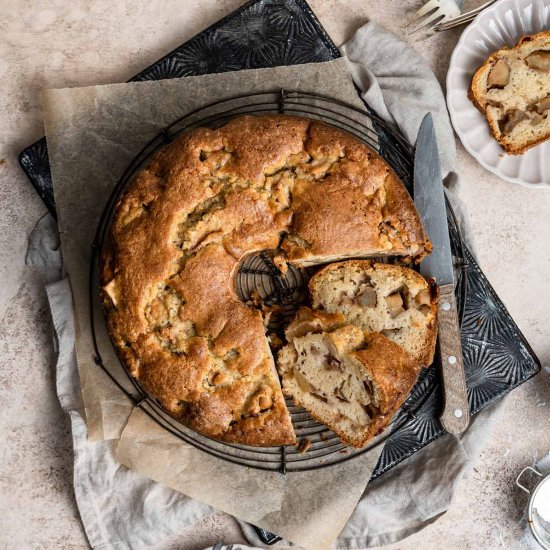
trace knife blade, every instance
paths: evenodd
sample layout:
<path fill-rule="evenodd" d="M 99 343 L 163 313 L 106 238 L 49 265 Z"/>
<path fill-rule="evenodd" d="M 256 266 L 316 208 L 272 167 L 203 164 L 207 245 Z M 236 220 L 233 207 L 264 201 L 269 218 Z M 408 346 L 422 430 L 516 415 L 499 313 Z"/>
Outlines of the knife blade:
<path fill-rule="evenodd" d="M 424 277 L 434 279 L 439 289 L 438 306 L 438 337 L 444 393 L 444 405 L 440 420 L 446 431 L 456 434 L 464 431 L 469 426 L 469 411 L 463 361 L 459 322 L 454 289 L 455 283 L 443 185 L 437 143 L 432 116 L 429 112 L 422 121 L 417 140 L 414 167 L 414 200 L 425 230 L 433 245 L 433 252 L 420 263 L 420 271 Z"/>

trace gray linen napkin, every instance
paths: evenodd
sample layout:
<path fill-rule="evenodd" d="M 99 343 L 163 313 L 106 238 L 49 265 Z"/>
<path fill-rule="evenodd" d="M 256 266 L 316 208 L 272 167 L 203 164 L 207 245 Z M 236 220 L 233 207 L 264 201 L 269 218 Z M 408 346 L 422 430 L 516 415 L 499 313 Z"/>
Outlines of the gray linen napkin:
<path fill-rule="evenodd" d="M 438 141 L 443 175 L 456 170 L 457 165 L 455 144 L 453 130 L 450 124 L 443 92 L 434 74 L 425 60 L 405 42 L 372 21 L 358 29 L 350 41 L 341 46 L 341 51 L 347 58 L 353 80 L 360 89 L 362 98 L 384 120 L 396 126 L 411 144 L 415 144 L 419 128 L 424 117 L 428 112 L 432 113 Z"/>
<path fill-rule="evenodd" d="M 74 484 L 77 502 L 87 536 L 93 548 L 135 549 L 149 547 L 164 548 L 163 541 L 170 539 L 172 548 L 174 538 L 199 519 L 214 512 L 211 508 L 128 470 L 114 461 L 115 441 L 88 444 L 74 349 L 74 328 L 69 281 L 64 279 L 46 286 L 55 328 L 58 353 L 57 372 L 57 391 L 62 406 L 71 418 L 75 455 Z M 476 416 L 466 434 L 458 437 L 446 435 L 370 484 L 334 548 L 356 549 L 400 540 L 436 520 L 449 506 L 455 487 L 477 458 L 498 416 L 498 406 L 490 408 Z M 413 144 L 421 121 L 427 111 L 433 112 L 447 185 L 456 186 L 456 161 L 453 136 L 440 87 L 426 63 L 401 40 L 372 23 L 367 23 L 344 48 L 355 82 L 363 91 L 363 96 L 381 117 L 395 123 Z M 38 223 L 31 237 L 27 258 L 28 264 L 60 270 L 61 261 L 54 223 L 49 215 Z M 252 545 L 262 546 L 251 527 L 243 523 L 243 531 Z M 377 57 L 381 43 L 386 53 L 382 59 Z M 455 208 L 463 212 L 454 195 Z M 242 545 L 233 545 L 233 549 L 241 550 Z"/>

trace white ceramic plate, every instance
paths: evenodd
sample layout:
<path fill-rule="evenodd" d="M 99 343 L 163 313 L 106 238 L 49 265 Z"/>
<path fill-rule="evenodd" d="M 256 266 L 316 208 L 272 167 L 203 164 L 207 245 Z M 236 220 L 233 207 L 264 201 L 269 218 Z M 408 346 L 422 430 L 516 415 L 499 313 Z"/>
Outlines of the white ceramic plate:
<path fill-rule="evenodd" d="M 515 183 L 537 188 L 550 188 L 550 141 L 545 142 L 518 156 L 506 155 L 498 143 L 490 134 L 487 121 L 468 98 L 467 95 L 473 73 L 491 53 L 506 45 L 513 46 L 522 36 L 550 29 L 550 0 L 501 0 L 482 12 L 464 31 L 452 55 L 447 76 L 447 102 L 453 126 L 467 151 L 484 167 L 502 178 Z"/>

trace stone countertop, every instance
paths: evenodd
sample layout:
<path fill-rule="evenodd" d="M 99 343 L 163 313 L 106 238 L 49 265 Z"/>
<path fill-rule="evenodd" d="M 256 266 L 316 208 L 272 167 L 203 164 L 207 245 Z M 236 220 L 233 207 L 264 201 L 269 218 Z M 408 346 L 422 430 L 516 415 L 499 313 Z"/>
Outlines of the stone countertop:
<path fill-rule="evenodd" d="M 0 127 L 0 248 L 2 252 L 0 298 L 0 431 L 4 440 L 0 455 L 0 548 L 70 549 L 87 547 L 72 490 L 72 452 L 69 423 L 60 408 L 55 394 L 50 322 L 43 285 L 49 275 L 32 271 L 24 263 L 27 239 L 36 222 L 47 210 L 17 165 L 17 154 L 26 146 L 43 135 L 40 90 L 123 81 L 243 3 L 239 0 L 184 0 L 104 2 L 97 0 L 43 0 L 31 9 L 25 0 L 1 0 L 0 37 Z M 513 484 L 517 473 L 550 450 L 550 341 L 547 337 L 550 303 L 547 281 L 550 274 L 550 191 L 533 190 L 504 182 L 478 165 L 459 144 L 458 153 L 463 183 L 460 196 L 469 209 L 479 263 L 547 370 L 509 395 L 506 411 L 470 476 L 459 487 L 453 507 L 437 522 L 389 549 L 438 549 L 443 545 L 454 549 L 510 547 L 524 509 L 525 497 Z M 311 6 L 335 42 L 340 45 L 369 17 L 400 35 L 403 16 L 420 6 L 420 0 L 389 2 L 381 0 L 310 0 Z M 190 532 L 183 550 L 196 550 L 218 541 L 237 542 L 243 539 L 234 524 L 225 515 L 205 519 Z M 450 55 L 461 31 L 455 30 L 426 39 L 412 39 L 410 44 L 429 60 L 443 84 Z"/>

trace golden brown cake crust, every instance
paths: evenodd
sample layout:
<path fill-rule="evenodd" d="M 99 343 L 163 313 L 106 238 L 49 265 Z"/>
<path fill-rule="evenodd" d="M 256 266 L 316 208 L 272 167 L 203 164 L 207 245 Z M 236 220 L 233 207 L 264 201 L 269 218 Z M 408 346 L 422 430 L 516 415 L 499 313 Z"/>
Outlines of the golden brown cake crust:
<path fill-rule="evenodd" d="M 217 130 L 200 128 L 175 140 L 138 173 L 116 205 L 110 237 L 103 251 L 101 269 L 104 305 L 111 337 L 124 364 L 147 392 L 156 397 L 167 410 L 201 433 L 220 439 L 253 445 L 277 445 L 294 443 L 295 437 L 266 339 L 261 313 L 246 306 L 236 296 L 232 281 L 237 265 L 246 253 L 277 247 L 281 242 L 289 261 L 299 263 L 326 261 L 334 257 L 388 254 L 422 257 L 430 246 L 410 197 L 386 163 L 373 151 L 344 132 L 311 120 L 280 115 L 240 116 Z"/>
<path fill-rule="evenodd" d="M 371 373 L 373 384 L 379 392 L 380 406 L 380 411 L 374 418 L 368 435 L 361 441 L 356 442 L 354 446 L 363 446 L 368 441 L 382 432 L 392 420 L 395 414 L 406 400 L 416 382 L 420 370 L 416 361 L 401 347 L 379 333 L 365 334 L 368 345 L 365 350 L 360 350 L 354 353 L 363 365 L 366 371 Z"/>

